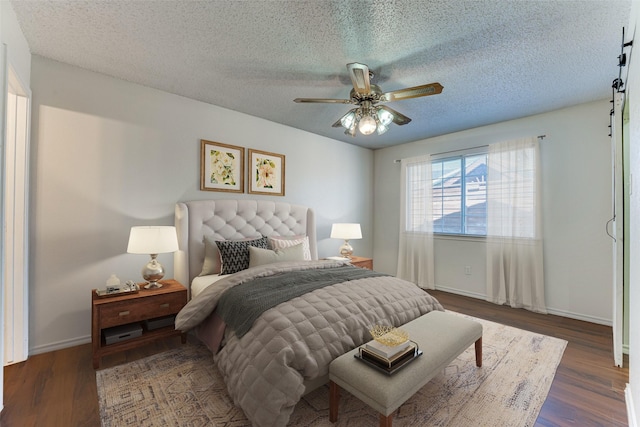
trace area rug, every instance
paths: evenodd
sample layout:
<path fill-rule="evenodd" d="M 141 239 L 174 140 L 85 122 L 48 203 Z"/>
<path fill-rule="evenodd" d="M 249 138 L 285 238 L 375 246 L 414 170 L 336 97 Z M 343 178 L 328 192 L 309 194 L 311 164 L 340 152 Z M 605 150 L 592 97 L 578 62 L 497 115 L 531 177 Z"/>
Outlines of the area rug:
<path fill-rule="evenodd" d="M 403 405 L 394 417 L 393 426 L 530 426 L 534 424 L 547 395 L 567 343 L 563 340 L 518 329 L 479 319 L 475 319 L 483 324 L 483 368 L 476 368 L 473 345 Z M 250 425 L 242 411 L 233 404 L 209 351 L 203 346 L 189 343 L 179 348 L 112 368 L 96 372 L 102 427 L 139 426 L 214 426 L 237 427 Z M 379 423 L 377 413 L 344 390 L 341 394 L 338 422 L 333 425 L 328 418 L 328 387 L 324 386 L 304 397 L 297 405 L 289 422 L 289 426 L 373 426 Z"/>

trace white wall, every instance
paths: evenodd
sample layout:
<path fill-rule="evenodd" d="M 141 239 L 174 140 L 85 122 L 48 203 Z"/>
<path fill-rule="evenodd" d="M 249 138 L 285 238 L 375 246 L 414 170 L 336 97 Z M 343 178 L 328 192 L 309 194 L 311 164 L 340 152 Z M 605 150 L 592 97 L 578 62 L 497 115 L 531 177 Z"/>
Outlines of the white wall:
<path fill-rule="evenodd" d="M 32 152 L 32 246 L 30 332 L 32 353 L 37 353 L 90 341 L 90 290 L 104 285 L 110 274 L 115 273 L 122 279 L 141 280 L 140 271 L 148 256 L 125 254 L 129 231 L 132 225 L 173 224 L 174 204 L 178 201 L 219 198 L 256 198 L 283 201 L 311 206 L 316 212 L 320 256 L 334 255 L 341 242 L 329 238 L 331 223 L 336 222 L 361 222 L 365 239 L 352 242 L 357 254 L 368 256 L 372 253 L 372 200 L 373 152 L 368 150 L 214 106 L 137 85 L 35 56 L 32 60 L 33 121 Z M 200 138 L 286 155 L 286 196 L 282 197 L 199 191 Z M 166 277 L 171 277 L 173 270 L 172 254 L 160 254 L 159 259 L 167 269 Z"/>
<path fill-rule="evenodd" d="M 20 27 L 13 9 L 10 2 L 3 0 L 0 4 L 2 11 L 2 43 L 7 44 L 7 56 L 8 62 L 22 81 L 28 85 L 30 80 L 31 60 L 31 55 L 29 47 Z"/>
<path fill-rule="evenodd" d="M 0 43 L 4 44 L 6 55 L 6 61 L 0 59 L 0 67 L 2 67 L 0 83 L 0 145 L 4 153 L 5 130 L 3 118 L 5 114 L 4 106 L 7 95 L 4 83 L 7 75 L 5 67 L 10 65 L 20 80 L 28 85 L 30 78 L 31 56 L 27 43 L 20 28 L 15 14 L 9 2 L 4 1 L 0 3 Z M 0 311 L 0 355 L 4 355 L 4 317 L 1 313 L 4 313 L 4 268 L 0 268 Z M 3 407 L 3 373 L 4 359 L 0 366 L 0 412 Z M 4 181 L 0 178 L 0 191 L 4 192 Z M 0 259 L 4 259 L 4 245 L 0 254 Z M 0 203 L 0 210 L 4 209 L 4 203 Z M 5 161 L 0 155 L 0 162 Z M 0 238 L 5 235 L 0 231 Z M 0 166 L 0 172 L 2 172 L 3 166 Z M 4 201 L 4 193 L 1 197 Z"/>
<path fill-rule="evenodd" d="M 541 143 L 545 280 L 546 303 L 550 312 L 603 324 L 612 324 L 612 294 L 611 273 L 612 242 L 605 232 L 605 223 L 612 217 L 610 142 L 608 135 L 610 105 L 608 99 L 526 118 L 478 128 L 375 151 L 374 242 L 374 254 L 376 269 L 394 274 L 397 266 L 397 244 L 399 231 L 400 167 L 394 160 L 424 154 L 436 153 L 484 145 L 525 136 L 547 135 Z M 482 240 L 441 238 L 435 241 L 435 278 L 437 288 L 480 298 L 485 298 L 485 248 Z M 471 266 L 472 275 L 464 275 L 464 266 Z"/>
<path fill-rule="evenodd" d="M 640 173 L 640 57 L 636 40 L 634 50 L 630 56 L 630 60 L 626 90 L 629 105 L 630 163 L 631 186 L 630 205 L 630 229 L 628 235 L 630 239 L 630 252 L 629 256 L 630 272 L 629 294 L 630 292 L 629 311 L 629 386 L 626 391 L 627 403 L 629 415 L 629 425 L 633 427 L 638 426 L 637 418 L 640 414 L 640 313 L 638 309 L 640 302 L 640 222 Z M 640 18 L 640 2 L 633 2 L 629 27 L 626 32 L 626 41 L 633 40 L 637 34 L 637 25 Z"/>

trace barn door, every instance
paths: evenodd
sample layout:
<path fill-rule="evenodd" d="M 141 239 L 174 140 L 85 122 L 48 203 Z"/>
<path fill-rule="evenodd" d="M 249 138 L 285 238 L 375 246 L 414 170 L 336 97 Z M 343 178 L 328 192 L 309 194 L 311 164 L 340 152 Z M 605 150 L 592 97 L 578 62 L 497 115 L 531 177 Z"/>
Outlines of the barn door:
<path fill-rule="evenodd" d="M 615 93 L 613 113 L 611 125 L 612 173 L 612 198 L 613 216 L 608 225 L 607 230 L 612 239 L 613 249 L 613 319 L 612 323 L 613 329 L 613 342 L 614 364 L 621 368 L 623 363 L 624 285 L 624 255 L 623 180 L 623 115 L 624 93 Z"/>

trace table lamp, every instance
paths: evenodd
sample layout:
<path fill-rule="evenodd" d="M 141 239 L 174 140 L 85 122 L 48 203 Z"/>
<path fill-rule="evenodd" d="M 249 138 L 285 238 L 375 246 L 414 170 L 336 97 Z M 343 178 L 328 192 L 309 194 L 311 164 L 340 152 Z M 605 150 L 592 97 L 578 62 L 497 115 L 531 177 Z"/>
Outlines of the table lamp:
<path fill-rule="evenodd" d="M 361 239 L 362 237 L 361 229 L 360 224 L 356 223 L 336 223 L 332 225 L 331 233 L 330 237 L 333 238 L 344 239 L 344 244 L 340 248 L 340 254 L 342 257 L 351 258 L 353 251 L 353 249 L 349 243 L 349 239 Z"/>
<path fill-rule="evenodd" d="M 147 289 L 163 287 L 159 282 L 164 276 L 164 267 L 156 260 L 158 253 L 166 253 L 178 251 L 178 244 L 176 230 L 175 226 L 136 226 L 131 228 L 128 244 L 127 252 L 137 254 L 149 254 L 151 258 L 150 262 L 143 267 L 142 274 L 144 280 L 148 282 L 144 287 Z"/>

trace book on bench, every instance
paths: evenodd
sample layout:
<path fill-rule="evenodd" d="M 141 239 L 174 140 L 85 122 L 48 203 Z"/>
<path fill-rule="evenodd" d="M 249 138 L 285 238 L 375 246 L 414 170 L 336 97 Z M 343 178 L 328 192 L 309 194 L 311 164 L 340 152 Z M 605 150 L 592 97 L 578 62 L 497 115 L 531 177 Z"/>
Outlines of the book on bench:
<path fill-rule="evenodd" d="M 404 357 L 408 355 L 412 355 L 415 351 L 415 346 L 409 346 L 402 351 L 389 358 L 380 355 L 372 351 L 365 347 L 361 349 L 361 355 L 362 357 L 390 368 L 401 361 Z"/>
<path fill-rule="evenodd" d="M 417 353 L 417 346 L 413 344 L 410 344 L 390 358 L 387 358 L 376 353 L 370 350 L 365 346 L 360 348 L 360 358 L 364 361 L 374 364 L 382 368 L 389 370 L 399 366 L 416 357 Z"/>
<path fill-rule="evenodd" d="M 405 352 L 411 343 L 412 341 L 408 340 L 396 346 L 389 346 L 375 340 L 365 343 L 365 348 L 370 351 L 385 358 L 389 359 L 402 352 Z"/>

